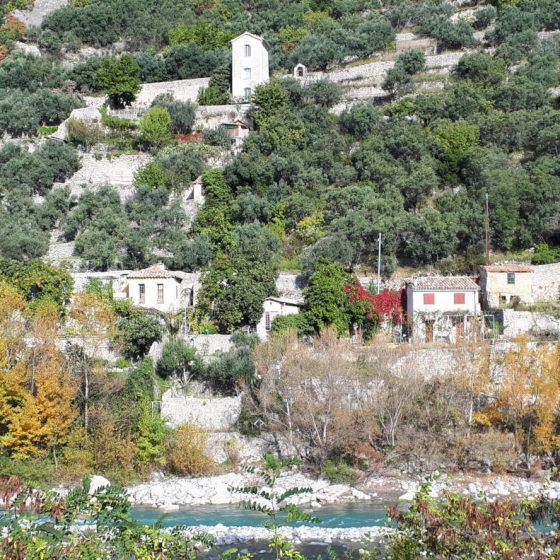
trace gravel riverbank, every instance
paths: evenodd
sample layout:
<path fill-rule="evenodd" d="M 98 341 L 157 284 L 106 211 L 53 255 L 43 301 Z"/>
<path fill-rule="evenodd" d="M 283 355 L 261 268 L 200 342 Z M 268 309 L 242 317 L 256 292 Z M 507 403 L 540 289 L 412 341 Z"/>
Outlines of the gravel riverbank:
<path fill-rule="evenodd" d="M 255 480 L 248 474 L 230 473 L 217 476 L 198 478 L 168 478 L 138 485 L 127 488 L 132 504 L 156 507 L 164 511 L 173 511 L 188 505 L 206 505 L 237 504 L 248 496 L 235 492 L 234 489 L 254 484 Z M 322 505 L 329 504 L 370 501 L 394 502 L 399 501 L 410 501 L 419 487 L 420 480 L 395 477 L 371 477 L 355 487 L 344 484 L 332 484 L 323 479 L 314 479 L 300 473 L 290 473 L 280 478 L 277 483 L 278 492 L 295 487 L 310 488 L 311 492 L 290 498 L 293 503 L 318 508 Z M 479 495 L 483 493 L 491 499 L 502 497 L 520 498 L 545 492 L 553 499 L 560 498 L 560 483 L 506 476 L 487 475 L 473 476 L 460 475 L 454 476 L 442 475 L 432 486 L 432 495 L 437 496 L 447 489 L 457 491 L 463 494 Z"/>

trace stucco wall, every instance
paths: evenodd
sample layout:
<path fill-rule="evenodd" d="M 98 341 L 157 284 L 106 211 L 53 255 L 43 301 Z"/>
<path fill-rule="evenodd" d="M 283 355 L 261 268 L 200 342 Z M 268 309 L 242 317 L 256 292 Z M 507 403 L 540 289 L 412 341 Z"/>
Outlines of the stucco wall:
<path fill-rule="evenodd" d="M 161 416 L 166 418 L 168 426 L 175 427 L 185 423 L 191 422 L 209 430 L 229 430 L 237 423 L 241 410 L 241 397 L 209 398 L 203 398 L 191 396 L 179 395 L 173 390 L 168 390 L 163 394 L 161 404 Z"/>
<path fill-rule="evenodd" d="M 128 278 L 128 293 L 133 305 L 143 307 L 156 309 L 163 312 L 174 311 L 180 309 L 181 297 L 181 286 L 179 281 L 173 278 L 144 278 L 142 279 Z M 158 289 L 158 284 L 163 284 L 163 303 L 158 303 L 157 299 Z M 145 285 L 145 299 L 144 303 L 140 303 L 140 284 Z"/>
<path fill-rule="evenodd" d="M 458 290 L 421 290 L 423 291 L 412 290 L 411 286 L 407 286 L 407 310 L 409 314 L 417 312 L 429 313 L 430 312 L 453 312 L 462 313 L 467 312 L 473 314 L 478 313 L 478 291 Z M 465 304 L 454 304 L 454 294 L 461 293 L 465 294 Z M 424 304 L 423 297 L 427 293 L 434 293 L 434 304 Z"/>
<path fill-rule="evenodd" d="M 232 41 L 232 97 L 236 100 L 240 100 L 245 98 L 245 88 L 250 88 L 252 94 L 259 84 L 267 82 L 269 78 L 269 61 L 268 52 L 262 41 L 250 35 L 243 34 Z M 249 57 L 245 56 L 245 45 L 249 45 L 252 53 Z M 244 73 L 246 68 L 251 70 L 251 78 L 246 78 Z"/>

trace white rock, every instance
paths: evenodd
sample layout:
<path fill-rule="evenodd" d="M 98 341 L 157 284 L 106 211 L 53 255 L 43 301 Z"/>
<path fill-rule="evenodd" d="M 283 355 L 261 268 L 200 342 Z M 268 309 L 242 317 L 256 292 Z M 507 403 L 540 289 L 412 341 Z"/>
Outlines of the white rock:
<path fill-rule="evenodd" d="M 398 501 L 413 501 L 414 497 L 415 497 L 415 493 L 411 491 L 409 491 L 399 496 Z"/>
<path fill-rule="evenodd" d="M 181 508 L 178 504 L 168 503 L 164 503 L 158 508 L 160 509 L 164 512 L 170 512 L 177 511 Z"/>
<path fill-rule="evenodd" d="M 89 494 L 92 495 L 96 492 L 101 488 L 111 486 L 110 481 L 104 477 L 99 475 L 93 475 L 90 482 Z"/>

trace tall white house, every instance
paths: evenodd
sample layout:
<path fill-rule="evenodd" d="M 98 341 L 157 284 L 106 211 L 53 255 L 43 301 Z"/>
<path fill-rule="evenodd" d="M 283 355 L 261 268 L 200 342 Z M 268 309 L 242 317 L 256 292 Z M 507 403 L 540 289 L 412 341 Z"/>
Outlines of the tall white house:
<path fill-rule="evenodd" d="M 235 101 L 248 101 L 258 85 L 268 82 L 269 78 L 269 47 L 266 41 L 262 37 L 246 32 L 231 40 L 232 50 L 232 96 Z"/>

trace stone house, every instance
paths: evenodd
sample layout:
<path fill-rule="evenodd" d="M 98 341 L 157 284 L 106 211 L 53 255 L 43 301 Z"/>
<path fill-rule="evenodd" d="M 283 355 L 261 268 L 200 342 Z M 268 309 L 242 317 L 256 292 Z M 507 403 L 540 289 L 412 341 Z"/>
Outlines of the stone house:
<path fill-rule="evenodd" d="M 263 304 L 263 314 L 256 327 L 257 336 L 262 340 L 267 340 L 272 329 L 272 323 L 275 318 L 279 316 L 285 316 L 297 314 L 303 309 L 303 302 L 283 297 L 268 297 Z"/>
<path fill-rule="evenodd" d="M 163 264 L 159 263 L 142 270 L 131 272 L 128 276 L 127 294 L 135 306 L 156 310 L 162 312 L 174 312 L 194 306 L 199 286 L 199 274 L 167 270 Z"/>
<path fill-rule="evenodd" d="M 269 81 L 269 45 L 262 37 L 246 32 L 231 40 L 232 50 L 232 96 L 235 101 L 247 101 L 254 92 L 256 87 L 261 84 Z"/>
<path fill-rule="evenodd" d="M 533 299 L 532 288 L 534 271 L 532 267 L 521 264 L 504 264 L 502 265 L 489 265 L 481 267 L 480 280 L 480 286 L 482 294 L 483 305 L 488 309 L 496 309 L 518 301 L 525 303 L 532 303 Z"/>
<path fill-rule="evenodd" d="M 407 314 L 412 340 L 416 342 L 431 342 L 435 340 L 445 340 L 449 342 L 453 342 L 473 332 L 479 325 L 478 319 L 480 315 L 479 296 L 479 286 L 471 277 L 420 277 L 407 282 L 406 287 Z"/>

